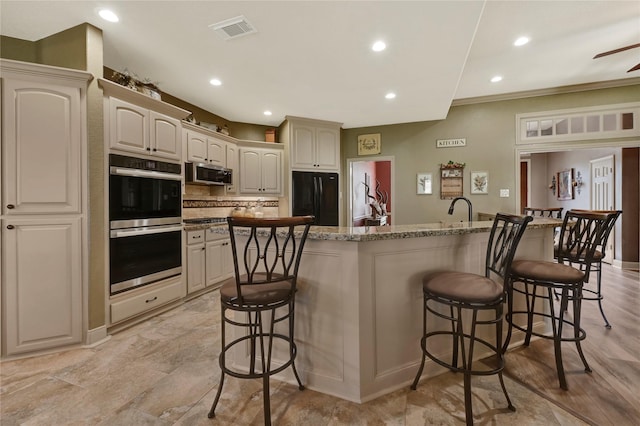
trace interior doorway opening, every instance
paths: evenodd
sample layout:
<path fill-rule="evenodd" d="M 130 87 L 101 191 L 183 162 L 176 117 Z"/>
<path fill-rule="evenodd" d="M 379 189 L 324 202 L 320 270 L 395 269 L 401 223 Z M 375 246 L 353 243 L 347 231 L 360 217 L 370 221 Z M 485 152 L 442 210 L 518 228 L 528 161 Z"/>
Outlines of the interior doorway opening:
<path fill-rule="evenodd" d="M 363 157 L 348 160 L 349 174 L 349 180 L 348 185 L 349 191 L 348 222 L 350 226 L 392 225 L 394 206 L 394 176 L 393 157 Z"/>

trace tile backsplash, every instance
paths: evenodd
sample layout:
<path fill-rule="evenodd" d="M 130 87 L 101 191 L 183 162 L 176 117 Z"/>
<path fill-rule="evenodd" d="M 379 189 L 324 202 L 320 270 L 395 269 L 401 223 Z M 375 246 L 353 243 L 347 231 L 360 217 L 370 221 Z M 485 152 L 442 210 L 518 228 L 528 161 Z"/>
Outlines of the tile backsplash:
<path fill-rule="evenodd" d="M 237 207 L 244 207 L 248 209 L 252 208 L 261 209 L 265 217 L 277 217 L 279 212 L 279 202 L 277 198 L 265 197 L 222 197 L 200 196 L 191 194 L 184 196 L 183 203 L 183 217 L 187 219 L 205 217 L 226 217 L 230 215 L 232 210 Z"/>

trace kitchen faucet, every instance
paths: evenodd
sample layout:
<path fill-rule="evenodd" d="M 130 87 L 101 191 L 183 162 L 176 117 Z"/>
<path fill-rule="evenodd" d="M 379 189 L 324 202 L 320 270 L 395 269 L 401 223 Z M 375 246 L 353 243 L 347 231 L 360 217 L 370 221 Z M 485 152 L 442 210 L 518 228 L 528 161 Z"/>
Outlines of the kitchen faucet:
<path fill-rule="evenodd" d="M 452 200 L 447 214 L 452 215 L 454 210 L 454 207 L 455 203 L 459 200 L 465 200 L 468 206 L 468 221 L 472 223 L 472 205 L 469 199 L 468 199 L 464 197 L 457 197 Z"/>

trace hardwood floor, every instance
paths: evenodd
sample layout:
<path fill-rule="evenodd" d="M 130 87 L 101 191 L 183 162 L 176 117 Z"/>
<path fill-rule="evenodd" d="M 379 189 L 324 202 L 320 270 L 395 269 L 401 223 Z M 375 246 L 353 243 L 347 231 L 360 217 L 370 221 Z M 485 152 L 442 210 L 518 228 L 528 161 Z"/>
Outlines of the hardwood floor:
<path fill-rule="evenodd" d="M 602 278 L 603 308 L 613 328 L 606 329 L 596 301 L 583 301 L 582 326 L 588 335 L 581 345 L 593 373 L 586 373 L 573 343 L 564 343 L 562 349 L 569 390 L 560 389 L 557 377 L 552 340 L 541 339 L 533 342 L 530 347 L 518 347 L 507 352 L 506 359 L 507 365 L 505 374 L 512 379 L 590 424 L 595 425 L 640 425 L 640 273 L 632 271 L 623 271 L 605 264 Z"/>

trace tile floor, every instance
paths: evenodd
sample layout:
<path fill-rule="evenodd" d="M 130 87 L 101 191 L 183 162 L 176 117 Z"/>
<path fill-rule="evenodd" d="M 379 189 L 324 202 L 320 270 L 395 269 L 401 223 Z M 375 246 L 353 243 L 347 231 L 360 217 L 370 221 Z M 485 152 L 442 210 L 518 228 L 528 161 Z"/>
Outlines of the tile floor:
<path fill-rule="evenodd" d="M 207 413 L 216 393 L 219 376 L 217 357 L 219 350 L 219 292 L 214 291 L 143 323 L 116 334 L 107 342 L 94 348 L 75 349 L 60 353 L 4 362 L 0 366 L 0 422 L 1 426 L 29 425 L 263 425 L 261 382 L 228 378 L 214 419 L 207 419 Z M 453 425 L 464 423 L 464 407 L 462 377 L 451 372 L 420 382 L 417 391 L 402 389 L 364 404 L 357 404 L 309 390 L 299 391 L 296 386 L 272 380 L 271 385 L 272 422 L 278 425 Z M 517 409 L 515 413 L 508 410 L 496 376 L 473 378 L 474 416 L 477 424 L 558 425 L 582 425 L 586 423 L 505 376 L 506 386 Z"/>

